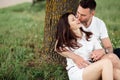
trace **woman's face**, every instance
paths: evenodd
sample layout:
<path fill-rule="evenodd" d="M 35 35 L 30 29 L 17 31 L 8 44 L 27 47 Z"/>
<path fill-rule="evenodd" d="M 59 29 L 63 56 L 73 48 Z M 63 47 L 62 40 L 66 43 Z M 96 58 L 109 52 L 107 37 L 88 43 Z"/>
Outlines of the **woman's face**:
<path fill-rule="evenodd" d="M 79 29 L 81 24 L 80 25 L 80 21 L 72 14 L 71 13 L 68 17 L 68 22 L 70 25 L 70 29 L 75 30 Z"/>

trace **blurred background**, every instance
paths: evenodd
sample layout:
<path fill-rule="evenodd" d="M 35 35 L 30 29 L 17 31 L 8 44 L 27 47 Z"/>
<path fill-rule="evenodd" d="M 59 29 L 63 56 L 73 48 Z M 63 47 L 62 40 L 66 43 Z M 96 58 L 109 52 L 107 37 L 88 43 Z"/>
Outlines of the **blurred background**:
<path fill-rule="evenodd" d="M 41 51 L 44 33 L 45 16 L 45 12 L 46 0 L 0 0 L 0 80 L 68 80 L 66 72 L 64 68 L 60 65 L 59 64 L 57 65 L 53 63 L 45 63 L 50 60 L 45 60 L 45 58 L 46 56 L 41 54 Z M 119 0 L 96 0 L 97 3 L 96 16 L 102 19 L 106 24 L 110 36 L 111 42 L 112 40 L 113 47 L 120 47 L 120 4 Z"/>
<path fill-rule="evenodd" d="M 32 3 L 34 1 L 32 0 L 0 0 L 0 8 L 3 8 L 16 5 L 21 3 L 28 2 Z"/>

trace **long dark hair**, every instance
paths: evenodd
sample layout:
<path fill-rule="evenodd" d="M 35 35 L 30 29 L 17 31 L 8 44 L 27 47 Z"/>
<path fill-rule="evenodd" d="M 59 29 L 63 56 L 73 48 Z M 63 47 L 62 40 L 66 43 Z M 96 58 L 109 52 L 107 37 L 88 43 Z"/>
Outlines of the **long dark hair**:
<path fill-rule="evenodd" d="M 65 47 L 71 48 L 76 49 L 74 48 L 79 48 L 80 46 L 77 42 L 78 35 L 77 37 L 70 28 L 70 26 L 68 20 L 68 16 L 71 14 L 75 15 L 73 14 L 75 13 L 69 12 L 64 14 L 60 17 L 60 18 L 57 25 L 56 39 L 57 41 L 56 50 L 62 52 L 62 51 L 66 51 L 66 48 Z M 85 33 L 86 37 L 86 41 L 87 40 L 91 37 L 89 36 L 93 34 L 90 32 L 88 32 L 84 31 L 81 27 L 80 29 L 81 31 Z"/>

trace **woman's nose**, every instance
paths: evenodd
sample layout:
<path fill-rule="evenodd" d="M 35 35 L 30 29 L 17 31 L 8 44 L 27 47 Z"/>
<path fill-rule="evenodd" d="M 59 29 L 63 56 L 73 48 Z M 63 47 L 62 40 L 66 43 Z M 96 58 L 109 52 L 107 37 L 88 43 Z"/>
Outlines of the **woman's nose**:
<path fill-rule="evenodd" d="M 76 19 L 77 23 L 81 23 L 79 19 L 77 17 Z"/>

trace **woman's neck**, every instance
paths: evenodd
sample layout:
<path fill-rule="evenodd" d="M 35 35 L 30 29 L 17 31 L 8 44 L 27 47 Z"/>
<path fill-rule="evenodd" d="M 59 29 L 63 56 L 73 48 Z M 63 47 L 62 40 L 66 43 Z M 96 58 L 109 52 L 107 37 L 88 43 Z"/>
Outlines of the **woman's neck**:
<path fill-rule="evenodd" d="M 80 29 L 76 29 L 78 30 L 74 30 L 72 31 L 76 34 L 75 35 L 81 38 L 82 37 L 82 33 Z"/>

